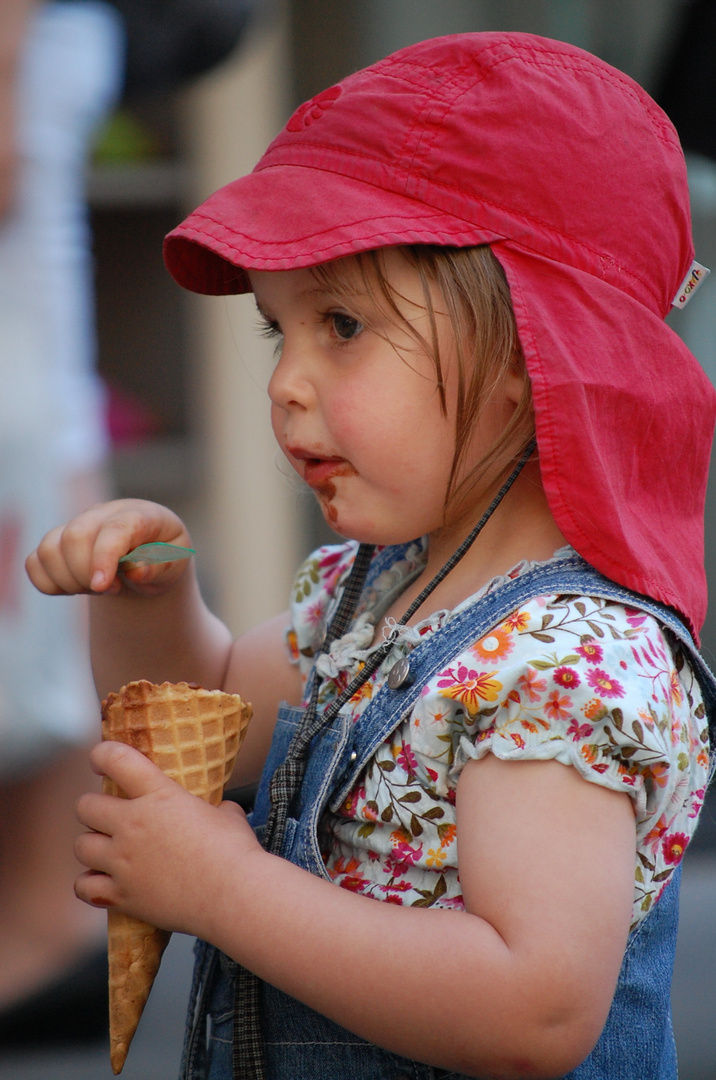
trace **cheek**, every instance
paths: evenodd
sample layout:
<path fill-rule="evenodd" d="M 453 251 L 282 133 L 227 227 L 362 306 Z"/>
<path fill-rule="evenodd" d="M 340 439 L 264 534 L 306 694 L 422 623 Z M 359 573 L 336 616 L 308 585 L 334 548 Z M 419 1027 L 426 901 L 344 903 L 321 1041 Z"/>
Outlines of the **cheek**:
<path fill-rule="evenodd" d="M 402 443 L 414 445 L 421 432 L 435 425 L 437 415 L 432 402 L 421 401 L 415 393 L 409 394 L 400 386 L 374 385 L 360 388 L 339 386 L 333 394 L 324 397 L 323 408 L 331 427 L 343 443 L 358 446 L 363 442 L 380 447 L 382 439 L 388 439 L 393 449 L 399 449 Z"/>
<path fill-rule="evenodd" d="M 352 388 L 339 386 L 334 393 L 324 396 L 323 409 L 324 418 L 338 446 L 349 459 L 364 457 L 366 450 L 370 451 L 375 445 L 379 445 L 383 433 L 387 410 L 378 408 L 376 400 Z"/>
<path fill-rule="evenodd" d="M 299 464 L 286 450 L 285 445 L 285 429 L 286 417 L 284 411 L 272 405 L 271 412 L 271 423 L 274 434 L 280 449 L 286 459 L 294 470 L 301 475 Z"/>
<path fill-rule="evenodd" d="M 370 437 L 369 433 L 375 431 L 376 418 L 371 410 L 366 410 L 355 394 L 338 394 L 326 406 L 326 416 L 329 426 L 333 431 L 342 445 L 352 449 L 360 446 L 362 441 Z"/>

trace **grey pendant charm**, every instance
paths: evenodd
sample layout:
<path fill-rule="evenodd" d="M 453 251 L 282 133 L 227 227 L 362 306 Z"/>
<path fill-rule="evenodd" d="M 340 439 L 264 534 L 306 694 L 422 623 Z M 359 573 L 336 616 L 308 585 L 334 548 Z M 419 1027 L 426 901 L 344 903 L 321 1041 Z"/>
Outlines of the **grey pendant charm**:
<path fill-rule="evenodd" d="M 389 673 L 387 678 L 387 682 L 390 689 L 396 690 L 402 687 L 410 685 L 413 679 L 410 669 L 410 664 L 408 659 L 404 657 L 398 660 Z"/>

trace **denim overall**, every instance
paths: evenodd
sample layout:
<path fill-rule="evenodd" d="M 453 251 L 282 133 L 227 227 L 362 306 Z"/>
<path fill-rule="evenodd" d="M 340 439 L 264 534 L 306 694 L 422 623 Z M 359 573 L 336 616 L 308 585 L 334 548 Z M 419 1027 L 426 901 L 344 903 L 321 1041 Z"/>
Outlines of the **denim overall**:
<path fill-rule="evenodd" d="M 686 628 L 668 608 L 614 584 L 594 570 L 576 554 L 562 560 L 544 564 L 504 584 L 455 613 L 444 626 L 425 637 L 409 655 L 410 679 L 394 690 L 385 683 L 355 725 L 341 714 L 315 738 L 295 813 L 288 823 L 281 855 L 315 875 L 327 878 L 316 832 L 325 808 L 338 809 L 380 744 L 395 730 L 431 677 L 464 649 L 536 595 L 590 595 L 637 607 L 655 616 L 683 645 L 701 685 L 714 743 L 716 708 L 716 680 L 701 658 Z M 678 867 L 655 906 L 630 935 L 608 1019 L 595 1049 L 567 1080 L 676 1080 L 676 1053 L 671 1023 L 670 990 L 678 923 Z M 274 1080 L 465 1080 L 459 1074 L 414 1062 L 369 1043 L 264 982 L 261 993 L 261 1022 L 265 1043 L 267 1078 Z M 196 962 L 182 1066 L 181 1080 L 232 1080 L 232 1043 L 235 963 L 207 943 L 196 942 Z M 303 710 L 282 705 L 252 816 L 252 825 L 260 836 L 268 816 L 268 782 L 285 755 Z M 365 588 L 404 553 L 405 547 L 386 548 L 375 557 Z"/>

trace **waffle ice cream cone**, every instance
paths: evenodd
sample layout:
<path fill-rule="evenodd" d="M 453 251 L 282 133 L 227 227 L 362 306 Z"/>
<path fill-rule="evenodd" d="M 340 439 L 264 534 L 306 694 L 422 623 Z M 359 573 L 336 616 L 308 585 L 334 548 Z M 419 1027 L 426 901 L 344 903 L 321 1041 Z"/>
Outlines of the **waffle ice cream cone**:
<path fill-rule="evenodd" d="M 102 738 L 130 744 L 146 755 L 168 776 L 189 791 L 214 805 L 219 805 L 251 715 L 251 707 L 238 696 L 204 689 L 187 683 L 157 685 L 143 680 L 129 683 L 102 703 Z M 115 1075 L 120 1072 L 158 970 L 163 952 L 170 939 L 169 933 L 111 909 L 108 913 L 109 1000 L 110 1014 L 110 1060 Z M 125 796 L 115 783 L 105 777 L 104 790 L 109 794 Z"/>

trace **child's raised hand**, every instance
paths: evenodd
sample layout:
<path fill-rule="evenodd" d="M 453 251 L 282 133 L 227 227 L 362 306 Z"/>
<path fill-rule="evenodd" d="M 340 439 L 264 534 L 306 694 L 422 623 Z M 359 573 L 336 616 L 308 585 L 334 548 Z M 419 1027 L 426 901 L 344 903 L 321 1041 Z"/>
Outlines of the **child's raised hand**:
<path fill-rule="evenodd" d="M 181 520 L 170 510 L 156 503 L 134 499 L 123 499 L 96 505 L 64 525 L 51 530 L 26 560 L 26 570 L 37 590 L 50 595 L 66 595 L 82 593 L 118 594 L 127 591 L 156 595 L 170 589 L 186 570 L 186 562 L 165 563 L 146 566 L 134 566 L 127 564 L 118 572 L 120 558 L 142 543 L 161 542 L 190 546 L 189 536 Z"/>
<path fill-rule="evenodd" d="M 221 912 L 222 876 L 229 851 L 245 866 L 254 854 L 260 859 L 264 854 L 242 810 L 233 802 L 214 807 L 183 789 L 134 748 L 115 742 L 102 742 L 93 749 L 90 760 L 96 772 L 110 776 L 127 795 L 126 799 L 99 793 L 86 793 L 77 803 L 77 818 L 90 831 L 79 836 L 74 844 L 78 860 L 89 869 L 76 880 L 76 896 L 93 906 L 116 907 L 128 914 L 165 929 L 197 935 L 210 935 L 217 911 Z"/>

